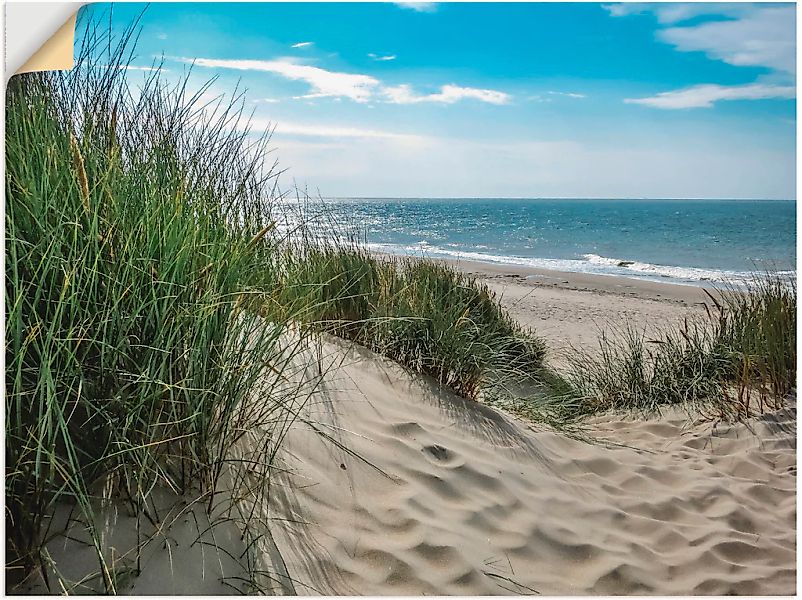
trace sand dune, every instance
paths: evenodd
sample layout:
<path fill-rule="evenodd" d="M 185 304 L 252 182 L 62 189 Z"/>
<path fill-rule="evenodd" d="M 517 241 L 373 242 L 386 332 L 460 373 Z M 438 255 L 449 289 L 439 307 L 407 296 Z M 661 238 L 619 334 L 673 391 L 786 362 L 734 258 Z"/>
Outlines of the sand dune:
<path fill-rule="evenodd" d="M 710 594 L 793 594 L 795 589 L 795 447 L 796 431 L 794 407 L 734 426 L 688 425 L 684 414 L 671 414 L 651 420 L 598 419 L 589 425 L 594 444 L 546 431 L 535 431 L 496 411 L 453 395 L 360 348 L 333 341 L 326 343 L 328 360 L 341 365 L 327 374 L 305 413 L 315 427 L 297 421 L 290 430 L 280 456 L 281 466 L 271 489 L 271 531 L 297 593 L 304 594 Z M 320 435 L 321 431 L 341 442 L 348 452 Z"/>
<path fill-rule="evenodd" d="M 142 574 L 132 577 L 136 521 L 117 503 L 99 514 L 111 561 L 120 567 L 120 591 L 127 593 L 234 593 L 247 590 L 251 578 L 242 557 L 256 561 L 259 588 L 282 594 L 394 595 L 583 594 L 794 594 L 796 585 L 796 405 L 734 425 L 690 422 L 687 415 L 673 409 L 656 418 L 599 417 L 587 423 L 587 441 L 536 428 L 479 403 L 463 399 L 391 361 L 338 339 L 326 336 L 295 356 L 285 385 L 299 404 L 310 398 L 283 437 L 284 426 L 245 438 L 240 448 L 245 458 L 267 439 L 280 446 L 266 505 L 262 493 L 236 492 L 238 515 L 252 515 L 246 537 L 242 535 L 243 522 L 220 505 L 220 514 L 205 517 L 202 506 L 164 505 L 158 530 L 146 527 L 142 535 L 155 538 L 142 555 Z M 545 332 L 551 347 L 593 344 L 597 330 L 586 321 L 595 314 L 598 326 L 629 320 L 634 326 L 667 325 L 686 314 L 702 296 L 698 289 L 649 284 L 644 288 L 608 277 L 592 281 L 570 276 L 559 283 L 484 273 L 489 283 L 505 291 L 503 301 L 515 317 Z M 69 580 L 78 582 L 97 569 L 92 548 L 79 541 L 81 525 L 74 522 L 65 536 L 56 536 L 47 546 L 57 568 Z M 73 591 L 103 591 L 101 579 L 86 580 Z M 17 591 L 40 594 L 44 587 L 34 582 Z"/>
<path fill-rule="evenodd" d="M 109 563 L 115 565 L 118 589 L 125 594 L 221 594 L 247 590 L 250 577 L 241 558 L 250 555 L 263 575 L 258 585 L 278 593 L 359 595 L 618 594 L 794 594 L 795 588 L 796 405 L 737 425 L 690 424 L 686 416 L 674 411 L 652 419 L 599 418 L 588 423 L 588 442 L 529 426 L 484 405 L 461 398 L 363 348 L 328 337 L 297 356 L 299 392 L 315 391 L 282 441 L 270 488 L 268 512 L 250 523 L 250 543 L 245 541 L 222 500 L 212 518 L 205 515 L 204 504 L 191 505 L 160 496 L 160 532 L 145 523 L 142 536 L 155 538 L 143 552 L 140 576 L 135 575 L 136 520 L 117 502 L 99 513 Z M 93 552 L 80 522 L 74 522 L 47 546 L 60 575 L 78 584 L 72 591 L 103 591 Z M 43 593 L 42 583 L 30 582 L 17 592 Z M 240 515 L 255 507 L 244 495 Z M 67 525 L 67 511 L 58 517 Z"/>

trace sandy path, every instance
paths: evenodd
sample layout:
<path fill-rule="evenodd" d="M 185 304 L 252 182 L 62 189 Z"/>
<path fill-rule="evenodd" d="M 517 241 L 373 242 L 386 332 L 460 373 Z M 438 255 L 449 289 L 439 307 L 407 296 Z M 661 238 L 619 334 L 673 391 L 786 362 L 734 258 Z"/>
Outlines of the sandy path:
<path fill-rule="evenodd" d="M 793 594 L 795 587 L 795 409 L 790 409 L 733 427 L 689 426 L 680 414 L 647 421 L 601 420 L 592 425 L 593 434 L 618 445 L 590 444 L 548 431 L 535 431 L 489 408 L 459 398 L 365 350 L 336 342 L 326 344 L 329 359 L 343 364 L 326 375 L 307 416 L 361 458 L 341 450 L 300 422 L 291 429 L 281 455 L 283 471 L 275 480 L 272 493 L 272 532 L 299 594 L 417 594 L 631 594 Z"/>

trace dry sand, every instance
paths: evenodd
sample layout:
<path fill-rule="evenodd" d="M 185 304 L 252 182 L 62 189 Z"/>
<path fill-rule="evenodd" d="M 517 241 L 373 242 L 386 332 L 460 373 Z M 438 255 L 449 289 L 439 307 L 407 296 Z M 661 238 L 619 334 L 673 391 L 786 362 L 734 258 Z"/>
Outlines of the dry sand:
<path fill-rule="evenodd" d="M 610 276 L 551 271 L 532 268 L 464 261 L 449 261 L 450 264 L 486 283 L 496 293 L 503 306 L 520 322 L 531 327 L 547 340 L 551 358 L 559 360 L 574 346 L 592 350 L 596 346 L 600 331 L 619 329 L 626 324 L 653 335 L 661 328 L 678 326 L 686 318 L 702 317 L 704 313 L 703 303 L 711 301 L 700 287 Z"/>
<path fill-rule="evenodd" d="M 281 455 L 282 469 L 272 489 L 272 533 L 298 594 L 423 594 L 794 594 L 796 578 L 796 406 L 734 426 L 692 423 L 677 411 L 647 421 L 608 416 L 587 424 L 592 444 L 533 427 L 479 404 L 462 399 L 362 348 L 332 341 L 325 344 L 328 360 L 341 365 L 329 371 L 305 414 L 351 452 L 344 451 L 299 421 L 289 432 Z M 598 327 L 628 321 L 638 327 L 670 326 L 699 311 L 705 296 L 701 289 L 609 277 L 547 272 L 464 263 L 457 266 L 486 280 L 517 319 L 533 326 L 559 349 L 595 343 Z"/>
<path fill-rule="evenodd" d="M 121 569 L 121 591 L 129 593 L 217 594 L 242 590 L 248 577 L 240 560 L 251 555 L 277 593 L 370 595 L 484 594 L 794 594 L 796 583 L 796 410 L 793 402 L 785 409 L 734 426 L 693 423 L 676 411 L 646 420 L 604 416 L 587 424 L 588 443 L 529 425 L 483 405 L 463 399 L 365 349 L 328 337 L 296 358 L 295 386 L 313 394 L 283 441 L 271 485 L 268 511 L 257 505 L 258 516 L 271 524 L 257 544 L 245 543 L 232 521 L 218 515 L 211 530 L 199 506 L 162 508 L 159 528 L 143 557 L 142 574 L 134 578 Z M 558 350 L 595 343 L 598 326 L 627 322 L 649 328 L 673 324 L 698 311 L 706 296 L 699 289 L 613 278 L 544 272 L 461 263 L 460 268 L 478 274 L 494 288 L 515 317 L 534 327 Z M 91 548 L 59 535 L 48 546 L 58 567 L 74 581 L 96 568 Z M 120 565 L 131 565 L 132 555 L 118 559 L 135 541 L 134 520 L 115 506 L 101 515 Z M 96 577 L 83 590 L 102 589 Z"/>
<path fill-rule="evenodd" d="M 400 595 L 423 594 L 793 594 L 795 589 L 796 409 L 790 408 L 735 426 L 689 425 L 684 415 L 672 414 L 651 420 L 601 419 L 589 425 L 593 444 L 548 431 L 538 431 L 485 406 L 458 397 L 361 348 L 334 341 L 326 343 L 328 360 L 343 363 L 325 376 L 314 401 L 306 407 L 308 418 L 350 450 L 342 450 L 299 421 L 289 432 L 281 456 L 282 471 L 273 483 L 271 530 L 297 594 Z"/>
<path fill-rule="evenodd" d="M 138 525 L 131 506 L 119 501 L 97 503 L 93 508 L 97 517 L 94 522 L 100 536 L 107 573 L 118 594 L 155 596 L 166 595 L 224 595 L 245 593 L 248 589 L 247 546 L 242 537 L 242 532 L 230 518 L 226 499 L 219 499 L 211 515 L 207 514 L 208 499 L 189 493 L 177 499 L 174 494 L 156 489 L 149 503 L 149 512 L 154 522 L 141 518 Z M 48 588 L 45 581 L 36 573 L 7 593 L 14 595 L 21 594 L 45 595 L 49 593 L 67 595 L 104 594 L 107 589 L 99 565 L 97 554 L 79 510 L 65 503 L 58 507 L 45 550 Z"/>

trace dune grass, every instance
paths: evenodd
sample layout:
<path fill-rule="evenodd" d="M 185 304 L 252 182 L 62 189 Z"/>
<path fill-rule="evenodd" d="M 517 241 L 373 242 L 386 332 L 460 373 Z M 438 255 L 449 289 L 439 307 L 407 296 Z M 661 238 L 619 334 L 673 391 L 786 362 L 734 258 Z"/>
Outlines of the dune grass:
<path fill-rule="evenodd" d="M 642 333 L 629 328 L 601 337 L 598 354 L 581 352 L 575 356 L 567 376 L 579 413 L 592 413 L 611 410 L 655 411 L 662 405 L 677 404 L 722 420 L 744 418 L 780 407 L 796 387 L 796 282 L 772 273 L 757 274 L 745 289 L 732 286 L 708 293 L 705 318 L 685 322 L 682 327 L 648 339 Z"/>
<path fill-rule="evenodd" d="M 266 302 L 286 307 L 304 322 L 318 329 L 355 341 L 416 371 L 433 377 L 441 384 L 468 398 L 477 399 L 502 376 L 513 371 L 535 373 L 542 368 L 545 346 L 533 333 L 520 326 L 503 310 L 488 287 L 447 265 L 425 260 L 373 256 L 355 245 L 317 245 L 293 251 L 285 279 Z"/>
<path fill-rule="evenodd" d="M 240 407 L 252 391 L 263 384 L 263 366 L 282 354 L 281 322 L 265 328 L 257 314 L 243 310 L 250 283 L 263 267 L 264 241 L 256 236 L 270 226 L 269 213 L 274 173 L 261 162 L 264 139 L 256 142 L 236 124 L 242 113 L 233 104 L 205 106 L 182 85 L 169 87 L 155 74 L 130 87 L 124 65 L 129 55 L 133 28 L 115 42 L 89 25 L 74 70 L 15 76 L 8 86 L 6 132 L 6 496 L 7 574 L 11 582 L 39 566 L 45 572 L 41 549 L 55 505 L 67 501 L 77 504 L 90 526 L 96 488 L 102 481 L 138 510 L 156 485 L 180 492 L 197 485 L 212 500 L 229 451 L 243 431 L 274 418 L 278 404 L 269 402 L 246 414 Z M 110 565 L 98 546 L 97 554 L 107 593 L 116 591 Z"/>

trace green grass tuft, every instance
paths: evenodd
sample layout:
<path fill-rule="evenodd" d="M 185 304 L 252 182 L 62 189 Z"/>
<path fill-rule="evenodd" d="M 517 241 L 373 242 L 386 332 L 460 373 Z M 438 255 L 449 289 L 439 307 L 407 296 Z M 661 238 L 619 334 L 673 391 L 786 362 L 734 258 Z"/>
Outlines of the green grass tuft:
<path fill-rule="evenodd" d="M 581 399 L 581 412 L 590 413 L 613 410 L 655 411 L 662 405 L 679 404 L 724 419 L 743 418 L 780 407 L 796 387 L 796 282 L 771 273 L 757 274 L 745 290 L 732 286 L 708 294 L 710 301 L 705 319 L 686 322 L 682 327 L 648 339 L 641 333 L 628 328 L 602 337 L 598 354 L 582 353 L 575 357 L 567 377 L 575 397 Z"/>
<path fill-rule="evenodd" d="M 531 332 L 522 327 L 503 311 L 491 291 L 484 285 L 444 264 L 423 260 L 373 256 L 356 246 L 311 246 L 293 255 L 285 278 L 264 304 L 286 307 L 310 326 L 355 341 L 416 371 L 431 376 L 464 397 L 478 399 L 485 390 L 505 374 L 514 370 L 534 373 L 541 368 L 545 351 L 544 343 Z"/>

